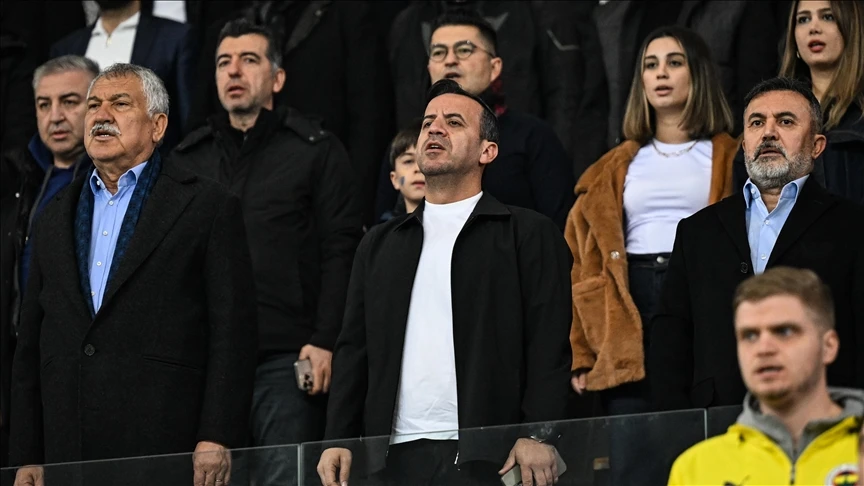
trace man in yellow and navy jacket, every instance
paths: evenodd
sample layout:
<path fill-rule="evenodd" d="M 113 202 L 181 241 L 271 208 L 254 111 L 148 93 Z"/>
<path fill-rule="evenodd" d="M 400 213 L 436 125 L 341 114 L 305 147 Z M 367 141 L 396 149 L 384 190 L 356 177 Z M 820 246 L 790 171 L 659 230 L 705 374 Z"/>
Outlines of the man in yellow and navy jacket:
<path fill-rule="evenodd" d="M 864 391 L 854 389 L 828 388 L 825 368 L 836 358 L 839 342 L 834 326 L 833 302 L 828 288 L 812 271 L 778 266 L 744 282 L 738 287 L 734 301 L 736 338 L 740 371 L 748 390 L 743 413 L 724 435 L 699 443 L 682 454 L 673 465 L 668 485 L 721 484 L 725 486 L 781 484 L 852 486 L 861 484 L 859 466 L 859 433 L 864 412 Z"/>

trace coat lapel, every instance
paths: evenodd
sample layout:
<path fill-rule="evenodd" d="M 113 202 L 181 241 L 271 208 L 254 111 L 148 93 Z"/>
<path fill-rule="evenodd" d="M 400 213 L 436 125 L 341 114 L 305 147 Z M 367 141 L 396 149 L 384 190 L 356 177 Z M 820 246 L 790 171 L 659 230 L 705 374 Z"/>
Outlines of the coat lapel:
<path fill-rule="evenodd" d="M 146 66 L 154 65 L 150 60 L 151 53 L 160 52 L 154 45 L 157 33 L 154 31 L 150 16 L 141 15 L 139 21 L 136 31 L 131 58 L 131 63 Z"/>
<path fill-rule="evenodd" d="M 166 162 L 143 209 L 134 233 L 129 242 L 128 247 L 114 275 L 106 289 L 101 309 L 105 309 L 113 297 L 122 286 L 134 273 L 164 238 L 177 220 L 194 197 L 194 187 L 184 183 L 196 180 L 194 175 L 176 172 L 170 164 Z"/>
<path fill-rule="evenodd" d="M 82 292 L 80 274 L 76 253 L 75 226 L 76 213 L 79 196 L 87 183 L 88 177 L 79 177 L 72 182 L 68 189 L 55 198 L 59 207 L 61 208 L 57 224 L 51 223 L 55 230 L 50 233 L 52 237 L 51 252 L 59 257 L 51 260 L 55 266 L 53 270 L 66 281 L 60 286 L 69 293 L 69 298 L 74 304 L 75 310 L 79 312 L 86 322 L 91 322 L 92 316 L 85 296 Z"/>
<path fill-rule="evenodd" d="M 737 250 L 742 261 L 747 262 L 749 267 L 751 261 L 750 248 L 747 234 L 745 210 L 746 212 L 746 207 L 743 195 L 739 194 L 733 194 L 732 196 L 723 200 L 715 205 L 717 214 L 724 228 L 731 238 Z"/>
<path fill-rule="evenodd" d="M 833 200 L 823 188 L 811 177 L 807 179 L 797 200 L 784 225 L 772 250 L 767 264 L 768 268 L 776 265 L 778 261 L 789 248 L 799 240 L 801 236 L 823 213 L 833 205 Z"/>

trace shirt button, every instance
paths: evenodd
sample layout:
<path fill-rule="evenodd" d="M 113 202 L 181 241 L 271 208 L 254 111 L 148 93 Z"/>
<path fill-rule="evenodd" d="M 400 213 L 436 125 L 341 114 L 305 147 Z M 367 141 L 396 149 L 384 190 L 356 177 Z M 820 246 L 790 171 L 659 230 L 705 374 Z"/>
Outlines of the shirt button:
<path fill-rule="evenodd" d="M 95 291 L 91 291 L 91 296 L 95 296 Z"/>
<path fill-rule="evenodd" d="M 111 206 L 115 205 L 114 204 L 114 201 L 112 200 L 107 203 Z"/>
<path fill-rule="evenodd" d="M 84 347 L 84 351 L 85 355 L 89 356 L 93 356 L 95 353 L 95 348 L 92 344 L 88 344 Z"/>
<path fill-rule="evenodd" d="M 97 262 L 96 264 L 97 266 L 101 266 L 102 264 L 102 262 Z"/>
<path fill-rule="evenodd" d="M 766 255 L 762 254 L 764 255 L 761 255 L 761 260 L 766 260 Z"/>
<path fill-rule="evenodd" d="M 770 221 L 769 220 L 765 220 L 764 223 L 765 225 L 769 225 L 770 223 Z"/>
<path fill-rule="evenodd" d="M 755 188 L 751 188 L 750 192 L 751 192 L 752 195 L 755 195 L 756 194 L 756 190 Z"/>
<path fill-rule="evenodd" d="M 612 259 L 616 260 L 620 258 L 620 253 L 617 251 L 612 251 L 610 255 Z"/>
<path fill-rule="evenodd" d="M 108 234 L 108 232 L 107 231 L 103 231 L 102 234 L 103 236 L 107 236 Z"/>

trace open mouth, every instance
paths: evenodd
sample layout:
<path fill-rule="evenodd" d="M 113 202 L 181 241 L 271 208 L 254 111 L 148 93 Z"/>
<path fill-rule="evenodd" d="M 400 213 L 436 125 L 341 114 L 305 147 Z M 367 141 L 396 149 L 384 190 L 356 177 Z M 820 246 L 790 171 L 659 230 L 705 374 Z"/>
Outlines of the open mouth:
<path fill-rule="evenodd" d="M 445 150 L 444 146 L 441 144 L 437 142 L 428 142 L 425 147 L 426 152 L 427 151 L 437 151 L 435 150 L 441 151 Z"/>
<path fill-rule="evenodd" d="M 673 91 L 672 87 L 663 85 L 664 86 L 659 86 L 655 89 L 655 93 L 661 96 L 664 96 L 669 94 Z"/>
<path fill-rule="evenodd" d="M 446 79 L 457 79 L 461 77 L 460 74 L 456 73 L 448 73 L 444 75 L 445 80 Z"/>
<path fill-rule="evenodd" d="M 98 140 L 106 140 L 112 138 L 116 136 L 113 132 L 105 130 L 97 130 L 94 134 L 93 136 Z"/>
<path fill-rule="evenodd" d="M 824 42 L 816 40 L 814 40 L 808 43 L 808 47 L 811 52 L 818 53 L 822 51 L 823 51 L 826 46 Z"/>
<path fill-rule="evenodd" d="M 230 86 L 227 91 L 227 94 L 231 95 L 235 95 L 242 94 L 245 90 L 246 89 L 241 86 Z"/>
<path fill-rule="evenodd" d="M 783 369 L 783 367 L 776 365 L 772 365 L 766 366 L 759 367 L 756 371 L 757 376 L 766 377 L 774 376 L 780 373 Z"/>

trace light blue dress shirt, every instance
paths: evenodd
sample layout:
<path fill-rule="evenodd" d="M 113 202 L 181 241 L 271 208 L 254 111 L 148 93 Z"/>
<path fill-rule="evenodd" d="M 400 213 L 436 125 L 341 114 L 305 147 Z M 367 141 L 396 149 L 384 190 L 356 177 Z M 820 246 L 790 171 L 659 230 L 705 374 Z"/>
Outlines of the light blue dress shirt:
<path fill-rule="evenodd" d="M 769 213 L 762 199 L 759 189 L 748 179 L 744 187 L 744 195 L 746 206 L 746 221 L 751 258 L 755 274 L 760 274 L 764 272 L 772 251 L 780 232 L 797 200 L 799 194 L 810 174 L 784 185 L 777 206 Z"/>
<path fill-rule="evenodd" d="M 116 194 L 111 194 L 98 174 L 98 171 L 94 170 L 89 182 L 94 198 L 90 249 L 88 263 L 91 293 L 94 309 L 97 313 L 101 306 L 118 238 L 124 218 L 138 180 L 148 162 L 136 166 L 129 170 L 120 177 Z"/>

